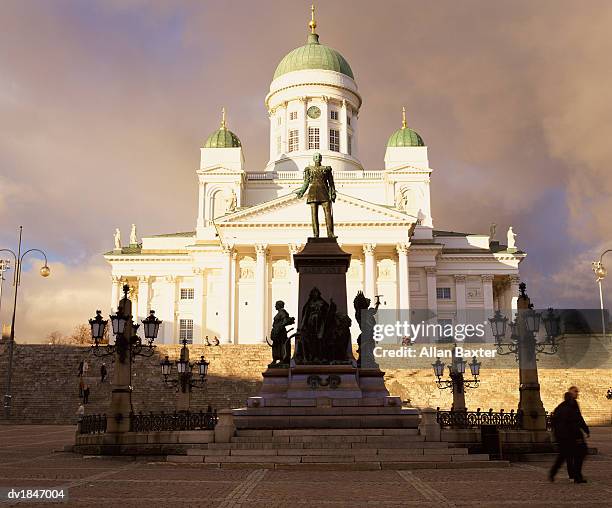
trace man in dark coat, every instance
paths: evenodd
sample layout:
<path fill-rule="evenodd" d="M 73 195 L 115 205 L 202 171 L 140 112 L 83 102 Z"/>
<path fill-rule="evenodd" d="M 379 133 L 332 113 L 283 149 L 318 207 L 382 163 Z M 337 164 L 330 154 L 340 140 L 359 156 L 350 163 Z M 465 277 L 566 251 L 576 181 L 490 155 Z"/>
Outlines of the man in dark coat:
<path fill-rule="evenodd" d="M 573 385 L 564 396 L 564 400 L 554 411 L 552 417 L 553 432 L 559 448 L 559 453 L 549 473 L 549 480 L 554 481 L 555 476 L 564 461 L 567 461 L 568 475 L 577 483 L 587 483 L 582 476 L 582 465 L 587 452 L 587 447 L 583 437 L 585 433 L 587 437 L 591 434 L 581 414 L 577 401 L 579 390 Z"/>

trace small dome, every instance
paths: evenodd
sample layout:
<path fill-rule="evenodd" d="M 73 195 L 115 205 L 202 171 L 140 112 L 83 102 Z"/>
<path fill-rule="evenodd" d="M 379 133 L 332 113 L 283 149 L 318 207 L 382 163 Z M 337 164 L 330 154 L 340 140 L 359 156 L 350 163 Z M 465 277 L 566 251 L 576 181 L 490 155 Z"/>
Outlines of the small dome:
<path fill-rule="evenodd" d="M 351 67 L 344 57 L 336 50 L 328 46 L 319 43 L 319 39 L 317 34 L 309 34 L 308 43 L 293 50 L 284 57 L 278 65 L 274 74 L 273 79 L 275 79 L 290 72 L 308 69 L 317 69 L 335 71 L 343 74 L 353 79 L 354 77 Z"/>
<path fill-rule="evenodd" d="M 387 144 L 387 147 L 411 147 L 426 146 L 421 136 L 415 131 L 407 127 L 405 112 L 405 108 L 402 108 L 402 127 L 394 132 L 390 137 Z"/>
<path fill-rule="evenodd" d="M 234 148 L 241 147 L 241 143 L 236 134 L 235 134 L 227 128 L 225 116 L 225 108 L 222 108 L 222 119 L 220 128 L 209 136 L 204 144 L 203 148 Z"/>
<path fill-rule="evenodd" d="M 415 131 L 411 129 L 406 127 L 407 128 L 401 128 L 394 132 L 390 137 L 387 144 L 388 147 L 405 147 L 426 146 L 421 136 Z"/>
<path fill-rule="evenodd" d="M 207 139 L 204 145 L 204 148 L 232 148 L 241 147 L 241 143 L 238 137 L 231 131 L 226 127 L 222 127 L 216 131 L 211 134 Z"/>

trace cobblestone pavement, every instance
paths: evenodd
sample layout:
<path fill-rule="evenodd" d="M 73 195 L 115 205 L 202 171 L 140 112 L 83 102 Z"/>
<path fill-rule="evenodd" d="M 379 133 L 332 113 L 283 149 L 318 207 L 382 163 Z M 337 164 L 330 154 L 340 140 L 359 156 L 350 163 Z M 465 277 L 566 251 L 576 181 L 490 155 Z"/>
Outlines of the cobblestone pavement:
<path fill-rule="evenodd" d="M 550 462 L 527 462 L 500 469 L 468 469 L 392 471 L 295 471 L 252 469 L 207 469 L 202 465 L 156 463 L 113 458 L 84 458 L 61 450 L 73 440 L 74 426 L 38 426 L 0 425 L 0 487 L 41 488 L 63 488 L 68 490 L 69 501 L 61 503 L 65 506 L 116 507 L 194 506 L 227 508 L 236 507 L 351 507 L 374 506 L 378 508 L 414 506 L 436 507 L 469 506 L 497 507 L 510 506 L 556 507 L 561 506 L 612 506 L 612 427 L 595 428 L 589 445 L 599 447 L 600 455 L 588 459 L 584 472 L 590 483 L 582 485 L 571 484 L 563 471 L 554 484 L 548 482 L 546 476 Z M 0 505 L 11 506 L 23 503 L 8 502 Z"/>

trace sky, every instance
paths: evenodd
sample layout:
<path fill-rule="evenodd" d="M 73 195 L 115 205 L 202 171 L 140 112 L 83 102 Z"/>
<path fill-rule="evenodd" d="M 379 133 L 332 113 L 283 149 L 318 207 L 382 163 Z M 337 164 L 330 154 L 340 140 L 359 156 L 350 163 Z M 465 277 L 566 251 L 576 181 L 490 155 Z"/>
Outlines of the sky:
<path fill-rule="evenodd" d="M 47 2 L 3 0 L 0 21 L 0 248 L 17 248 L 18 225 L 24 226 L 24 246 L 41 248 L 48 254 L 53 275 L 45 280 L 38 275 L 41 260 L 28 256 L 20 289 L 16 331 L 18 341 L 42 341 L 52 330 L 67 333 L 110 303 L 110 269 L 101 254 L 112 248 L 114 227 L 120 227 L 125 239 L 133 222 L 141 236 L 195 229 L 199 146 L 219 125 L 221 107 L 227 108 L 229 127 L 242 139 L 248 171 L 260 171 L 267 161 L 269 133 L 264 99 L 277 64 L 287 52 L 305 43 L 311 3 L 305 1 L 235 1 L 55 0 Z M 406 106 L 409 126 L 418 131 L 428 145 L 432 177 L 432 205 L 435 228 L 487 234 L 491 222 L 498 223 L 498 239 L 505 240 L 506 227 L 513 225 L 519 247 L 529 253 L 520 270 L 536 306 L 599 308 L 599 299 L 590 263 L 612 244 L 612 131 L 612 3 L 608 1 L 528 0 L 398 1 L 328 0 L 317 2 L 317 18 L 320 41 L 340 51 L 352 67 L 364 103 L 360 112 L 360 155 L 365 168 L 382 169 L 387 138 L 401 124 L 401 107 Z M 7 273 L 0 321 L 10 319 L 11 272 Z M 604 281 L 604 291 L 612 297 L 612 276 Z"/>

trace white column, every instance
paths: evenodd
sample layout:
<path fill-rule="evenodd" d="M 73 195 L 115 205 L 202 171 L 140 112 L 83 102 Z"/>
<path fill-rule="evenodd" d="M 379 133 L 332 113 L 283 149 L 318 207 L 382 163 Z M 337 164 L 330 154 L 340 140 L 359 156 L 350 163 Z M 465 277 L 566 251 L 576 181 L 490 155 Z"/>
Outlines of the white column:
<path fill-rule="evenodd" d="M 291 316 L 298 316 L 298 297 L 299 279 L 299 275 L 294 266 L 294 255 L 301 251 L 302 245 L 293 243 L 289 245 L 290 261 L 289 259 L 290 266 L 289 270 L 291 287 L 290 291 L 291 295 L 291 301 L 287 303 L 287 310 Z"/>
<path fill-rule="evenodd" d="M 375 254 L 376 244 L 369 243 L 363 245 L 363 249 L 365 257 L 365 290 L 364 292 L 366 297 L 371 299 L 374 303 L 374 297 L 377 293 L 376 282 L 376 265 Z"/>
<path fill-rule="evenodd" d="M 117 309 L 121 293 L 121 277 L 116 276 L 112 276 L 111 300 L 111 313 L 114 313 Z"/>
<path fill-rule="evenodd" d="M 169 344 L 176 342 L 175 331 L 176 333 L 176 277 L 171 275 L 165 277 L 166 285 L 166 307 L 163 318 L 164 332 L 164 343 Z"/>
<path fill-rule="evenodd" d="M 320 148 L 322 151 L 329 150 L 329 119 L 330 115 L 328 97 L 324 96 L 323 95 L 322 100 L 320 130 Z"/>
<path fill-rule="evenodd" d="M 283 104 L 283 124 L 281 130 L 281 149 L 283 153 L 287 153 L 288 149 L 288 103 L 286 100 Z"/>
<path fill-rule="evenodd" d="M 137 323 L 144 319 L 148 316 L 149 311 L 150 291 L 150 277 L 146 276 L 138 276 L 138 302 L 137 319 Z"/>
<path fill-rule="evenodd" d="M 462 324 L 466 323 L 467 312 L 466 311 L 466 276 L 461 274 L 454 275 L 455 281 L 456 302 L 457 316 L 457 322 Z"/>
<path fill-rule="evenodd" d="M 302 108 L 302 131 L 300 134 L 300 138 L 299 142 L 300 150 L 304 151 L 308 149 L 308 141 L 307 120 L 307 116 L 308 98 L 304 96 L 299 98 L 301 102 Z"/>
<path fill-rule="evenodd" d="M 399 279 L 398 282 L 399 301 L 400 317 L 401 320 L 410 320 L 410 289 L 409 270 L 408 255 L 409 243 L 400 243 L 396 245 L 396 249 L 398 256 L 399 273 L 398 274 Z"/>
<path fill-rule="evenodd" d="M 352 139 L 352 150 L 351 148 L 352 153 L 351 155 L 355 158 L 359 158 L 359 154 L 358 149 L 359 149 L 358 140 L 358 115 L 357 117 L 358 111 L 357 113 L 356 109 L 351 118 L 351 127 L 353 132 Z"/>
<path fill-rule="evenodd" d="M 436 266 L 429 266 L 425 267 L 427 284 L 427 303 L 428 309 L 432 314 L 432 320 L 437 321 L 437 312 L 437 282 L 436 278 L 437 274 Z"/>
<path fill-rule="evenodd" d="M 198 205 L 197 230 L 199 231 L 205 227 L 205 214 L 204 210 L 205 210 L 204 204 L 205 200 L 205 184 L 200 180 L 198 190 Z"/>
<path fill-rule="evenodd" d="M 340 153 L 348 153 L 348 131 L 347 108 L 347 104 L 345 99 L 343 99 L 341 108 L 340 117 Z"/>
<path fill-rule="evenodd" d="M 220 339 L 221 343 L 231 343 L 231 321 L 232 299 L 232 295 L 234 287 L 232 279 L 232 261 L 233 247 L 229 245 L 222 245 L 223 255 L 223 277 L 226 286 L 224 308 L 224 315 L 221 316 L 221 335 Z"/>
<path fill-rule="evenodd" d="M 270 161 L 276 159 L 276 144 L 275 140 L 276 126 L 275 124 L 276 120 L 276 116 L 272 110 L 269 110 L 268 112 L 270 123 L 270 128 L 269 151 Z"/>
<path fill-rule="evenodd" d="M 481 276 L 483 288 L 484 312 L 484 320 L 486 320 L 493 316 L 494 312 L 493 282 L 494 276 L 490 274 L 483 274 Z M 486 333 L 485 336 L 486 339 L 492 339 L 492 332 L 490 326 L 485 326 Z"/>
<path fill-rule="evenodd" d="M 520 276 L 516 275 L 512 275 L 509 277 L 510 285 L 509 292 L 511 313 L 510 317 L 513 321 L 517 312 L 517 307 L 519 292 Z"/>
<path fill-rule="evenodd" d="M 204 319 L 204 311 L 205 297 L 204 293 L 205 275 L 204 269 L 200 268 L 193 268 L 193 277 L 194 299 L 193 304 L 194 338 L 193 343 L 203 343 L 205 326 Z"/>
<path fill-rule="evenodd" d="M 264 343 L 266 335 L 267 297 L 267 279 L 266 274 L 267 248 L 267 244 L 255 244 L 256 254 L 256 297 L 259 302 L 258 309 L 256 313 L 256 324 L 255 337 L 258 342 Z"/>
<path fill-rule="evenodd" d="M 230 278 L 231 290 L 230 307 L 231 305 L 230 320 L 230 342 L 235 344 L 236 340 L 236 327 L 237 323 L 236 316 L 236 287 L 237 281 L 237 253 L 234 248 L 231 255 L 231 273 Z"/>

